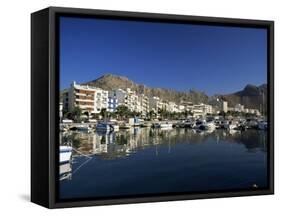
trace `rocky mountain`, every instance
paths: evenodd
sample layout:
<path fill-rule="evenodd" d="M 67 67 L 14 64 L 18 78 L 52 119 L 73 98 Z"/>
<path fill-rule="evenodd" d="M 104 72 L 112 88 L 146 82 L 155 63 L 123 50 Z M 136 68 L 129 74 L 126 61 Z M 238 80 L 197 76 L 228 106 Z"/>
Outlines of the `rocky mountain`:
<path fill-rule="evenodd" d="M 239 103 L 245 105 L 245 107 L 250 108 L 260 109 L 262 104 L 264 104 L 264 107 L 266 111 L 267 97 L 267 85 L 265 84 L 258 86 L 247 84 L 244 89 L 235 93 L 224 95 L 220 95 L 221 99 L 228 101 L 229 105 L 230 106 L 234 106 L 234 105 Z"/>
<path fill-rule="evenodd" d="M 208 96 L 203 92 L 192 90 L 191 90 L 187 92 L 180 92 L 172 89 L 162 88 L 151 88 L 146 86 L 142 84 L 138 84 L 130 80 L 126 77 L 113 75 L 111 74 L 107 74 L 95 80 L 85 83 L 84 84 L 97 87 L 102 88 L 106 90 L 113 90 L 121 88 L 122 89 L 130 88 L 135 91 L 139 94 L 144 94 L 150 97 L 151 96 L 157 96 L 163 99 L 163 100 L 172 101 L 179 103 L 182 101 L 191 101 L 195 103 L 204 103 L 208 102 Z"/>
<path fill-rule="evenodd" d="M 138 84 L 130 80 L 126 77 L 109 74 L 105 74 L 105 75 L 99 78 L 89 82 L 83 84 L 97 87 L 102 88 L 106 90 L 113 90 L 121 88 L 122 89 L 130 88 L 135 91 L 139 94 L 144 94 L 148 96 L 157 96 L 163 99 L 163 100 L 172 101 L 179 103 L 183 101 L 187 102 L 200 103 L 207 103 L 211 101 L 214 97 L 222 99 L 228 101 L 229 106 L 233 106 L 239 103 L 244 105 L 248 108 L 253 108 L 260 109 L 260 104 L 262 104 L 263 98 L 264 93 L 264 102 L 266 105 L 267 85 L 265 84 L 260 86 L 248 85 L 242 90 L 232 94 L 222 95 L 218 95 L 210 97 L 203 92 L 195 90 L 191 90 L 184 92 L 177 91 L 172 89 L 162 88 L 151 88 L 146 86 L 142 84 Z"/>

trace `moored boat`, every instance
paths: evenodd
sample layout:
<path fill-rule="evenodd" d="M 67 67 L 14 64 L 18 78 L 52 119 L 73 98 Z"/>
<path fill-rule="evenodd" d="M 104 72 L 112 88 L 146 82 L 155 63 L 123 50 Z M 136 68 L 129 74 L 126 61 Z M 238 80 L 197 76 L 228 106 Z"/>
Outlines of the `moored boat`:
<path fill-rule="evenodd" d="M 258 127 L 258 123 L 257 119 L 253 118 L 248 118 L 250 119 L 247 119 L 245 124 L 247 128 L 257 129 Z"/>
<path fill-rule="evenodd" d="M 204 124 L 205 121 L 201 119 L 197 119 L 194 125 L 193 124 L 193 129 L 203 129 L 201 128 L 205 125 Z"/>
<path fill-rule="evenodd" d="M 150 122 L 143 122 L 139 125 L 142 127 L 151 127 L 152 125 L 152 123 Z"/>
<path fill-rule="evenodd" d="M 72 127 L 69 129 L 73 131 L 86 132 L 91 132 L 92 131 L 92 127 L 91 129 L 88 125 L 76 125 Z"/>
<path fill-rule="evenodd" d="M 225 121 L 224 124 L 224 129 L 231 130 L 233 130 L 237 128 L 237 124 L 231 121 Z"/>
<path fill-rule="evenodd" d="M 97 124 L 96 129 L 98 131 L 118 131 L 119 129 L 119 127 L 117 123 L 115 122 L 101 122 Z"/>
<path fill-rule="evenodd" d="M 204 123 L 203 127 L 205 131 L 206 130 L 215 130 L 216 128 L 216 126 L 214 122 L 212 121 Z"/>
<path fill-rule="evenodd" d="M 72 147 L 70 146 L 60 146 L 59 150 L 60 152 L 60 163 L 66 163 L 70 161 L 71 160 L 72 152 Z"/>
<path fill-rule="evenodd" d="M 130 129 L 131 127 L 131 125 L 130 124 L 125 122 L 121 122 L 119 125 L 119 129 Z"/>
<path fill-rule="evenodd" d="M 183 122 L 179 123 L 179 127 L 184 128 L 193 128 L 195 125 L 194 121 L 187 119 L 189 120 L 181 121 Z"/>
<path fill-rule="evenodd" d="M 267 130 L 267 121 L 259 121 L 258 124 L 258 129 L 263 130 Z"/>
<path fill-rule="evenodd" d="M 173 128 L 173 124 L 168 122 L 156 122 L 158 123 L 154 123 L 154 128 Z"/>
<path fill-rule="evenodd" d="M 60 181 L 64 180 L 68 180 L 71 179 L 72 175 L 72 167 L 70 162 L 66 162 L 64 163 L 60 163 L 59 170 L 59 177 Z"/>
<path fill-rule="evenodd" d="M 216 129 L 216 126 L 214 122 L 213 121 L 209 121 L 207 122 L 204 120 L 197 120 L 194 127 L 196 129 L 203 130 L 207 130 L 212 131 Z"/>

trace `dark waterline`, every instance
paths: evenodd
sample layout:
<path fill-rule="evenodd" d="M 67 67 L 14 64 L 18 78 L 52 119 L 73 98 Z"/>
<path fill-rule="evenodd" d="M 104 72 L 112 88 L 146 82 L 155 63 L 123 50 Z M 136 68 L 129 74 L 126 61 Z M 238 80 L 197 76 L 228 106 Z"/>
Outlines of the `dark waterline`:
<path fill-rule="evenodd" d="M 211 132 L 200 132 L 186 129 L 158 130 L 135 128 L 108 134 L 98 133 L 88 134 L 84 133 L 62 134 L 62 142 L 68 139 L 72 140 L 74 146 L 80 153 L 73 152 L 74 159 L 71 164 L 64 164 L 70 171 L 66 179 L 60 181 L 60 199 L 85 198 L 99 198 L 110 196 L 123 196 L 147 194 L 179 192 L 194 192 L 218 190 L 253 189 L 267 187 L 267 133 L 263 131 L 251 130 L 243 132 L 228 132 L 224 130 L 218 130 Z"/>

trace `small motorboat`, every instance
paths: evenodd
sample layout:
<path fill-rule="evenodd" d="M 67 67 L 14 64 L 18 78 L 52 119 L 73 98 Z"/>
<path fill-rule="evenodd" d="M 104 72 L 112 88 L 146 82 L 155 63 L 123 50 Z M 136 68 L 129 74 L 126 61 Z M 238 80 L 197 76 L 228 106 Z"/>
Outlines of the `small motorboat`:
<path fill-rule="evenodd" d="M 130 129 L 131 127 L 131 125 L 129 123 L 123 122 L 121 124 L 120 122 L 119 129 Z"/>
<path fill-rule="evenodd" d="M 144 122 L 139 125 L 142 127 L 151 127 L 152 125 L 152 123 L 148 122 Z"/>
<path fill-rule="evenodd" d="M 96 129 L 98 131 L 118 131 L 119 129 L 119 127 L 117 123 L 115 122 L 101 122 L 97 124 Z"/>
<path fill-rule="evenodd" d="M 192 120 L 188 120 L 181 122 L 179 126 L 182 128 L 192 128 L 196 125 L 195 124 Z"/>
<path fill-rule="evenodd" d="M 267 126 L 267 121 L 259 121 L 258 124 L 258 129 L 261 130 L 267 130 L 268 124 Z"/>
<path fill-rule="evenodd" d="M 60 155 L 59 153 L 60 161 L 60 163 L 66 163 L 70 161 L 71 159 L 72 154 L 72 150 L 73 150 L 71 146 L 60 146 L 59 150 L 60 152 L 59 151 Z"/>
<path fill-rule="evenodd" d="M 61 163 L 59 167 L 59 177 L 60 175 L 59 179 L 62 181 L 63 180 L 71 179 L 72 173 L 72 167 L 70 162 L 64 162 L 66 163 Z"/>
<path fill-rule="evenodd" d="M 173 124 L 168 122 L 156 122 L 158 123 L 154 123 L 154 128 L 173 128 Z"/>
<path fill-rule="evenodd" d="M 87 132 L 87 133 L 92 131 L 92 127 L 91 129 L 88 125 L 77 125 L 70 128 L 70 130 L 74 131 L 83 132 Z"/>
<path fill-rule="evenodd" d="M 225 121 L 224 124 L 224 129 L 231 130 L 233 130 L 237 128 L 237 124 L 233 123 L 235 122 L 229 121 Z"/>

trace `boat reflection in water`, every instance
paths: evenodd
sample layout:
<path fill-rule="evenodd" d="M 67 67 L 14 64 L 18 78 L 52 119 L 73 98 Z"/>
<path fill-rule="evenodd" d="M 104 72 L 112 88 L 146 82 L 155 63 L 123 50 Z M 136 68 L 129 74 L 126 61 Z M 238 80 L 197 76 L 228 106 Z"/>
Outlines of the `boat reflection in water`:
<path fill-rule="evenodd" d="M 143 128 L 121 129 L 116 132 L 101 131 L 90 133 L 73 132 L 61 134 L 61 140 L 70 140 L 73 144 L 72 159 L 69 164 L 60 168 L 61 173 L 68 173 L 68 177 L 61 178 L 60 185 L 60 197 L 65 199 L 72 198 L 83 198 L 88 197 L 95 198 L 107 196 L 124 196 L 140 194 L 182 192 L 212 191 L 240 189 L 253 189 L 267 187 L 267 132 L 256 130 L 237 131 L 229 130 L 208 130 L 204 131 L 180 128 L 161 129 Z"/>
<path fill-rule="evenodd" d="M 60 176 L 60 180 L 67 180 L 65 179 L 71 180 L 72 172 L 72 170 L 71 163 L 69 162 L 65 163 L 60 164 L 59 170 L 60 174 L 59 172 Z"/>

